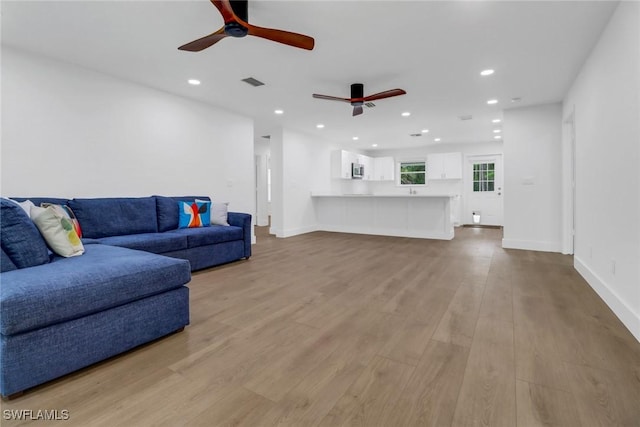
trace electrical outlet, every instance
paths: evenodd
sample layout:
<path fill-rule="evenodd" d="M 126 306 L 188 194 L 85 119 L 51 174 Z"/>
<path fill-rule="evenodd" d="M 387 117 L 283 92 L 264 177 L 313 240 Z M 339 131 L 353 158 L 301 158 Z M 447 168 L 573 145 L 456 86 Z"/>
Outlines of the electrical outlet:
<path fill-rule="evenodd" d="M 615 259 L 612 259 L 611 262 L 611 272 L 614 276 L 616 272 L 616 263 Z"/>

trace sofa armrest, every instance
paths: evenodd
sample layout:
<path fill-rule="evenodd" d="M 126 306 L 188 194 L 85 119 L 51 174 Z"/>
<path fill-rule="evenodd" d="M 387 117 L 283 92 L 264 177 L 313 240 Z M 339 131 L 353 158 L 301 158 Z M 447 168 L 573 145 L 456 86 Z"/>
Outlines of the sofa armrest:
<path fill-rule="evenodd" d="M 244 250 L 244 254 L 247 259 L 251 256 L 251 252 L 252 230 L 251 226 L 252 220 L 252 216 L 246 213 L 232 212 L 228 212 L 228 221 L 229 225 L 234 226 L 241 227 L 243 230 Z"/>

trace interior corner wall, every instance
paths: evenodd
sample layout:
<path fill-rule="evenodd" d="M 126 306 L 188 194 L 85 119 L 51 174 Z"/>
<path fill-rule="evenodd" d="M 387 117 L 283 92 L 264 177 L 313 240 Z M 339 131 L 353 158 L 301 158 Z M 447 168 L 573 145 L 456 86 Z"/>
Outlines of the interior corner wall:
<path fill-rule="evenodd" d="M 265 226 L 269 225 L 268 175 L 270 148 L 269 140 L 265 140 L 260 137 L 260 141 L 256 140 L 254 144 L 256 179 L 256 213 L 255 224 L 259 226 Z"/>
<path fill-rule="evenodd" d="M 284 156 L 283 143 L 283 130 L 280 128 L 271 132 L 270 143 L 271 190 L 271 219 L 270 234 L 274 234 L 277 237 L 285 237 L 283 232 L 284 222 L 284 210 L 285 196 L 283 182 L 284 182 L 283 173 Z"/>
<path fill-rule="evenodd" d="M 640 342 L 640 167 L 640 51 L 640 2 L 620 2 L 610 21 L 573 84 L 564 102 L 566 116 L 574 110 L 575 142 L 575 223 L 574 266 Z"/>
<path fill-rule="evenodd" d="M 251 213 L 255 212 L 255 192 L 252 120 L 203 103 L 173 95 L 76 66 L 2 46 L 2 138 L 1 157 L 2 195 L 7 196 L 25 196 L 90 197 L 207 194 L 215 200 L 228 201 L 230 210 Z"/>
<path fill-rule="evenodd" d="M 283 188 L 285 196 L 283 208 L 283 220 L 282 237 L 288 237 L 317 230 L 317 220 L 315 211 L 314 200 L 311 196 L 312 191 L 327 188 L 331 180 L 330 174 L 331 146 L 327 141 L 288 129 L 283 129 Z"/>
<path fill-rule="evenodd" d="M 503 247 L 508 248 L 555 252 L 561 252 L 562 240 L 561 160 L 562 146 L 562 107 L 560 103 L 541 105 L 504 110 L 503 125 L 504 177 L 504 220 Z"/>

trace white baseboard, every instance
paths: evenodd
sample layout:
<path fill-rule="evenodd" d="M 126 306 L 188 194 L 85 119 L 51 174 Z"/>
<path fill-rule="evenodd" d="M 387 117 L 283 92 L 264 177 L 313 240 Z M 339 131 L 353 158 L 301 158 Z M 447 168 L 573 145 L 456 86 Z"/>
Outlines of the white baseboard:
<path fill-rule="evenodd" d="M 514 249 L 529 250 L 547 252 L 556 252 L 560 253 L 562 248 L 561 242 L 532 241 L 525 240 L 507 239 L 502 239 L 502 247 L 506 249 Z"/>
<path fill-rule="evenodd" d="M 277 237 L 284 237 L 282 238 L 292 237 L 297 235 L 304 234 L 316 231 L 318 231 L 318 227 L 314 225 L 313 226 L 299 227 L 300 228 L 282 230 L 281 234 L 279 236 L 277 233 Z"/>
<path fill-rule="evenodd" d="M 454 239 L 454 232 L 453 228 L 448 232 L 425 230 L 409 230 L 401 228 L 397 229 L 381 229 L 369 227 L 363 227 L 359 228 L 351 226 L 319 225 L 316 231 L 323 231 L 344 233 L 361 234 L 397 237 L 420 238 L 427 239 L 450 240 Z"/>
<path fill-rule="evenodd" d="M 578 257 L 574 255 L 574 267 L 621 321 L 640 343 L 640 314 L 634 312 L 632 308 L 627 305 L 610 286 L 609 286 L 596 274 Z"/>

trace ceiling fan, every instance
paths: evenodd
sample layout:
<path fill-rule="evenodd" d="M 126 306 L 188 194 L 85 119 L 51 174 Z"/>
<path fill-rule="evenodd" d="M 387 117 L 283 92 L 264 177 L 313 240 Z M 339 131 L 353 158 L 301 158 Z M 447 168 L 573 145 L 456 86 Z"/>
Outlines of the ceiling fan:
<path fill-rule="evenodd" d="M 362 83 L 355 83 L 351 85 L 351 98 L 343 98 L 318 94 L 313 94 L 313 97 L 319 99 L 332 100 L 345 102 L 349 102 L 353 107 L 353 117 L 363 113 L 363 109 L 362 105 L 367 102 L 407 94 L 403 89 L 393 89 L 367 96 L 363 95 L 364 91 Z"/>
<path fill-rule="evenodd" d="M 195 52 L 200 51 L 211 46 L 224 38 L 228 36 L 239 38 L 249 35 L 256 36 L 288 45 L 308 50 L 312 50 L 314 46 L 314 39 L 308 36 L 281 30 L 265 28 L 252 25 L 247 22 L 248 18 L 248 0 L 210 0 L 213 4 L 220 12 L 224 20 L 224 24 L 222 28 L 211 34 L 181 46 L 177 49 Z"/>

